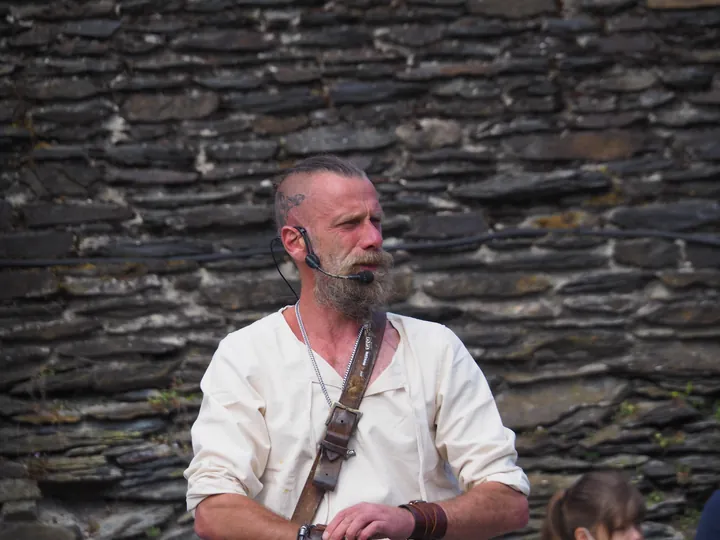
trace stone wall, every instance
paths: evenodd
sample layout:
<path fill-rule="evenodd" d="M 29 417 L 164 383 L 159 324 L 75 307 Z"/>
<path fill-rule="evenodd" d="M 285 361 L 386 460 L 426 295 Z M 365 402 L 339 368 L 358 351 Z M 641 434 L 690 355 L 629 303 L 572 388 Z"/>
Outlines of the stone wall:
<path fill-rule="evenodd" d="M 303 156 L 330 151 L 351 157 L 371 173 L 387 210 L 386 238 L 396 257 L 398 290 L 392 310 L 442 322 L 459 333 L 490 379 L 505 422 L 517 432 L 521 462 L 533 481 L 531 525 L 519 537 L 535 539 L 547 496 L 591 468 L 623 468 L 633 475 L 649 501 L 648 538 L 679 538 L 691 528 L 704 499 L 720 481 L 720 244 L 720 50 L 720 0 L 426 0 L 323 2 L 308 0 L 115 0 L 39 2 L 0 1 L 0 133 L 2 158 L 0 216 L 0 392 L 0 500 L 5 527 L 0 538 L 193 538 L 191 518 L 184 513 L 184 468 L 190 457 L 189 428 L 200 406 L 199 381 L 220 337 L 294 300 L 265 251 L 272 236 L 270 177 Z M 464 245 L 412 247 L 412 243 L 476 238 Z M 236 254 L 256 247 L 261 253 L 242 257 Z"/>

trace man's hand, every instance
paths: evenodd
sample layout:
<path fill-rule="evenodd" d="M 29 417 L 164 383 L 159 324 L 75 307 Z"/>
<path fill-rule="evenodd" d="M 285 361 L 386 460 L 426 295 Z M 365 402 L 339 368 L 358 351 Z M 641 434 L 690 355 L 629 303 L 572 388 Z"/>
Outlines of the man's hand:
<path fill-rule="evenodd" d="M 373 538 L 388 538 L 392 540 L 405 540 L 411 535 L 415 524 L 414 518 L 410 512 L 402 508 L 379 504 L 361 503 L 350 507 L 338 513 L 333 520 L 329 523 L 323 536 L 323 540 L 369 540 Z"/>

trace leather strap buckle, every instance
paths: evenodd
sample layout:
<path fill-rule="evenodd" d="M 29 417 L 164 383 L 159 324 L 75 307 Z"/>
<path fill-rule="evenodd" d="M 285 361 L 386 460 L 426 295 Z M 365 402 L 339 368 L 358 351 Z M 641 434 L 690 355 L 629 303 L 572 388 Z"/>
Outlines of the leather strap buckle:
<path fill-rule="evenodd" d="M 354 408 L 348 407 L 337 401 L 333 403 L 333 404 L 328 414 L 325 424 L 327 426 L 329 426 L 337 409 L 341 409 L 355 416 L 353 423 L 351 427 L 351 431 L 354 430 L 355 425 L 357 424 L 363 413 L 359 410 Z M 343 423 L 343 419 L 338 419 L 338 422 Z"/>

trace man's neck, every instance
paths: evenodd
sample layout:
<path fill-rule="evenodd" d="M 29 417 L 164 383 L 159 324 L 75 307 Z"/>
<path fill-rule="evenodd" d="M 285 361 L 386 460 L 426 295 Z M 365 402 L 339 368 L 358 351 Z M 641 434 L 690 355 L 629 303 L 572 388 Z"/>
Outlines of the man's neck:
<path fill-rule="evenodd" d="M 327 344 L 340 344 L 354 341 L 363 323 L 357 320 L 348 317 L 344 314 L 328 306 L 318 304 L 313 297 L 301 295 L 299 307 L 303 323 L 308 334 L 312 334 L 315 340 L 319 339 Z"/>

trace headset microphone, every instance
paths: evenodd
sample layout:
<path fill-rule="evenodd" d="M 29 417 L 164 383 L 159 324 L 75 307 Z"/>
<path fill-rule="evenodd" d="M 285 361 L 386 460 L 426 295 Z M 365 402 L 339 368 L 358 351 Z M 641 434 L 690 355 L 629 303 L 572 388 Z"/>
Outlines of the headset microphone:
<path fill-rule="evenodd" d="M 306 244 L 307 254 L 305 258 L 305 262 L 310 268 L 318 271 L 330 277 L 341 279 L 346 279 L 356 281 L 365 284 L 369 284 L 373 282 L 374 278 L 374 274 L 368 270 L 363 270 L 355 274 L 343 275 L 332 274 L 322 269 L 318 256 L 314 253 L 306 230 L 302 227 L 295 227 L 302 236 Z"/>

